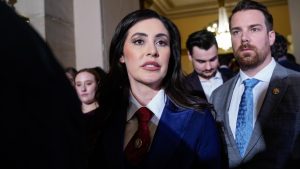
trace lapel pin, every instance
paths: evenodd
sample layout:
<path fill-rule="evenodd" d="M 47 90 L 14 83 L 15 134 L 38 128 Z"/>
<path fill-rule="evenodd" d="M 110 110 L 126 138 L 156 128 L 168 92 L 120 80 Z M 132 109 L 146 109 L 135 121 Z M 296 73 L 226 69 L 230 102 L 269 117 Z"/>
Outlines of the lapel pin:
<path fill-rule="evenodd" d="M 279 88 L 273 88 L 272 93 L 276 95 L 280 93 L 280 92 Z"/>
<path fill-rule="evenodd" d="M 134 143 L 134 147 L 137 149 L 138 149 L 142 146 L 143 142 L 142 141 L 140 138 L 137 138 Z"/>

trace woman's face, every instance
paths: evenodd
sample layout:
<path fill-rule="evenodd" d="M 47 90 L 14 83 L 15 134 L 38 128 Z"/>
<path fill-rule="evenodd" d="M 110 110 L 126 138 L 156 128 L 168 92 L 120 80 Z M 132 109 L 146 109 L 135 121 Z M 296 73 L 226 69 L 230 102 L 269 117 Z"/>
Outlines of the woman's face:
<path fill-rule="evenodd" d="M 170 55 L 170 39 L 168 31 L 160 20 L 154 18 L 150 18 L 139 22 L 134 25 L 128 30 L 128 34 L 125 41 L 124 46 L 123 54 L 120 59 L 120 62 L 125 64 L 128 74 L 129 80 L 131 87 L 139 85 L 146 85 L 154 89 L 160 89 L 162 81 L 167 74 L 168 66 Z"/>
<path fill-rule="evenodd" d="M 80 72 L 80 73 L 76 75 L 75 82 L 75 88 L 80 99 L 82 103 L 86 104 L 90 104 L 94 102 L 95 102 L 95 96 L 97 89 L 97 83 L 94 75 L 88 72 Z"/>

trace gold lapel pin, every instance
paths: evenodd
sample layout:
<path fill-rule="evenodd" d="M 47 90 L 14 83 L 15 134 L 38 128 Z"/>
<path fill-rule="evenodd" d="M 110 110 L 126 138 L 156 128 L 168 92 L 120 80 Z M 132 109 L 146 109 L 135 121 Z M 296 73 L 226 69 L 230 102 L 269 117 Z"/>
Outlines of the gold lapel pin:
<path fill-rule="evenodd" d="M 272 93 L 276 95 L 280 93 L 280 92 L 279 88 L 273 88 Z"/>
<path fill-rule="evenodd" d="M 137 138 L 134 143 L 134 147 L 137 149 L 138 149 L 142 146 L 143 142 L 140 138 Z"/>

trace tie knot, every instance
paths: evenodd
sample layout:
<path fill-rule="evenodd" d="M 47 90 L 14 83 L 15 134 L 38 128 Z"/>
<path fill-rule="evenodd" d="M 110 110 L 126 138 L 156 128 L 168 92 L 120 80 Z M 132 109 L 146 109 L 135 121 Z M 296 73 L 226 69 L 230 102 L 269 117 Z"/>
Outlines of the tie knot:
<path fill-rule="evenodd" d="M 246 89 L 248 88 L 252 88 L 251 89 L 256 85 L 258 84 L 259 80 L 258 80 L 254 78 L 250 79 L 247 79 L 243 81 L 244 85 Z"/>
<path fill-rule="evenodd" d="M 153 114 L 147 107 L 141 107 L 141 108 L 136 111 L 138 112 L 136 112 L 139 123 L 148 123 L 150 120 Z"/>

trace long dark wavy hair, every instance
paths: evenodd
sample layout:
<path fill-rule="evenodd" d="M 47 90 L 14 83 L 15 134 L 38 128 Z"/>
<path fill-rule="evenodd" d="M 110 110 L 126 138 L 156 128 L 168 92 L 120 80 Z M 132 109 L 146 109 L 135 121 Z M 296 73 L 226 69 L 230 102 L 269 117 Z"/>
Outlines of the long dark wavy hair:
<path fill-rule="evenodd" d="M 123 54 L 124 43 L 128 34 L 128 30 L 137 23 L 144 20 L 154 18 L 160 20 L 168 31 L 170 36 L 170 45 L 171 55 L 169 61 L 168 70 L 166 75 L 162 82 L 161 86 L 165 91 L 167 96 L 176 104 L 182 107 L 194 108 L 200 110 L 210 107 L 210 105 L 200 98 L 189 94 L 188 90 L 186 90 L 184 84 L 183 84 L 185 76 L 184 75 L 181 68 L 181 52 L 180 35 L 178 30 L 176 26 L 168 19 L 162 16 L 151 10 L 147 9 L 141 9 L 133 12 L 124 17 L 118 25 L 116 29 L 110 45 L 109 58 L 110 69 L 108 73 L 107 82 L 102 90 L 102 97 L 101 104 L 106 111 L 114 111 L 121 110 L 126 111 L 128 106 L 129 101 L 128 101 L 130 90 L 130 86 L 126 68 L 125 65 L 120 62 L 120 58 Z"/>

